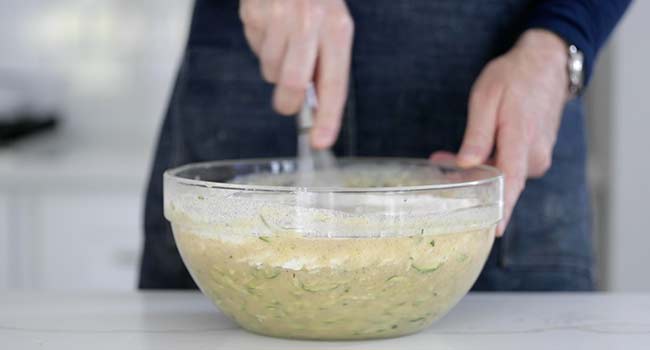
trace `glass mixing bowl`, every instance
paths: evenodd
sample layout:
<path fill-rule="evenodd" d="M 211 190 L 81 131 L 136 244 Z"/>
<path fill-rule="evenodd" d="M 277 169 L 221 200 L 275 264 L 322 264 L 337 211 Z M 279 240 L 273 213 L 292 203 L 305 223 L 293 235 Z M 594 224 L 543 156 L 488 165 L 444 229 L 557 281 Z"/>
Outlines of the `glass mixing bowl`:
<path fill-rule="evenodd" d="M 191 164 L 167 171 L 164 176 L 165 217 L 171 222 L 176 242 L 186 266 L 203 293 L 242 327 L 256 333 L 280 337 L 318 339 L 361 339 L 398 336 L 419 331 L 444 315 L 468 292 L 484 265 L 494 240 L 496 226 L 502 215 L 502 176 L 498 170 L 485 166 L 467 169 L 415 159 L 342 158 L 335 173 L 318 175 L 312 187 L 296 187 L 296 160 L 241 160 Z"/>

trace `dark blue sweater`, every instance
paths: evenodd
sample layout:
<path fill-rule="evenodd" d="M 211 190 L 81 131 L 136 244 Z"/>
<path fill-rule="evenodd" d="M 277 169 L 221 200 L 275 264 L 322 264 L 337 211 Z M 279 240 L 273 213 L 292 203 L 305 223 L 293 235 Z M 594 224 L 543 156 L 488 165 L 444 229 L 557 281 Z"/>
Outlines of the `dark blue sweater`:
<path fill-rule="evenodd" d="M 585 57 L 585 83 L 589 80 L 598 52 L 632 0 L 540 0 L 528 22 L 528 28 L 544 28 L 556 33 L 569 43 L 573 44 L 583 52 Z"/>

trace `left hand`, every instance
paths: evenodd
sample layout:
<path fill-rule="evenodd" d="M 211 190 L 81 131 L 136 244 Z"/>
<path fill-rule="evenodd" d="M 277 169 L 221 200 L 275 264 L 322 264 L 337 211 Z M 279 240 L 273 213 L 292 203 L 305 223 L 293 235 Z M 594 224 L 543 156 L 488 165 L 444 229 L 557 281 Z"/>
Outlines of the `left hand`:
<path fill-rule="evenodd" d="M 512 211 L 528 177 L 542 177 L 551 166 L 552 156 L 564 106 L 569 95 L 568 91 L 567 56 L 566 45 L 562 39 L 549 31 L 532 29 L 525 32 L 510 51 L 490 62 L 484 69 L 472 88 L 468 110 L 468 121 L 462 145 L 457 156 L 446 152 L 436 152 L 430 157 L 435 160 L 454 159 L 460 167 L 472 167 L 486 162 L 494 164 L 504 173 L 505 182 L 504 203 L 504 216 L 496 235 L 501 236 L 510 218 Z M 489 159 L 495 147 L 494 159 Z"/>

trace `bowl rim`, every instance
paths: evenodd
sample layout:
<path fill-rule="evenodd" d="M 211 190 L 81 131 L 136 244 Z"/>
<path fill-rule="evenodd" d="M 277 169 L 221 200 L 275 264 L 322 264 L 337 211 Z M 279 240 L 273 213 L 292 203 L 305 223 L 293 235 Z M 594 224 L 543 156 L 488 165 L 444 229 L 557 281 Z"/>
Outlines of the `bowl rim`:
<path fill-rule="evenodd" d="M 218 167 L 238 165 L 247 165 L 264 164 L 274 162 L 296 162 L 296 158 L 288 157 L 281 158 L 266 158 L 232 159 L 189 163 L 184 165 L 165 170 L 163 174 L 165 181 L 169 180 L 184 185 L 214 189 L 262 192 L 296 193 L 296 192 L 317 193 L 374 193 L 419 192 L 473 187 L 498 182 L 503 183 L 504 176 L 502 172 L 494 166 L 483 165 L 467 168 L 462 168 L 450 162 L 438 161 L 432 161 L 427 159 L 402 157 L 342 157 L 336 159 L 340 161 L 395 161 L 416 163 L 440 167 L 450 168 L 461 171 L 469 171 L 473 169 L 478 169 L 490 173 L 490 175 L 477 180 L 452 183 L 425 185 L 409 186 L 383 187 L 307 187 L 239 184 L 193 179 L 179 176 L 178 174 L 189 169 L 202 167 L 203 168 Z"/>

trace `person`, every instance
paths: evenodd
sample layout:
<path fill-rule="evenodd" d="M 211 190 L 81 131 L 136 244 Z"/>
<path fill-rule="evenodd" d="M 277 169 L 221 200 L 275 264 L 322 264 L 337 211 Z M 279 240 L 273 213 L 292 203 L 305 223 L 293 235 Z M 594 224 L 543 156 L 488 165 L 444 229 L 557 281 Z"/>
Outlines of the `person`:
<path fill-rule="evenodd" d="M 487 264 L 473 288 L 477 290 L 594 290 L 595 284 L 590 225 L 589 194 L 586 184 L 584 115 L 580 93 L 590 77 L 597 53 L 629 5 L 630 0 L 512 0 L 508 1 L 404 0 L 196 0 L 188 43 L 161 131 L 147 195 L 145 214 L 145 239 L 139 288 L 195 288 L 174 244 L 170 227 L 163 217 L 162 174 L 165 169 L 192 162 L 222 159 L 295 156 L 295 127 L 292 119 L 274 117 L 278 114 L 292 115 L 299 110 L 307 85 L 313 80 L 320 101 L 311 135 L 313 147 L 332 147 L 338 156 L 399 156 L 454 160 L 463 168 L 489 162 L 502 170 L 505 178 L 505 216 Z"/>

